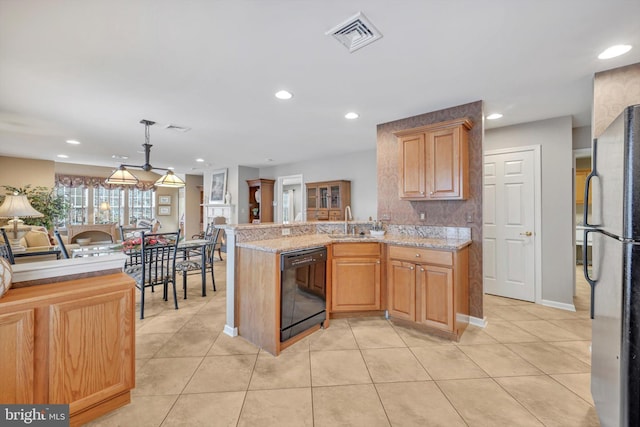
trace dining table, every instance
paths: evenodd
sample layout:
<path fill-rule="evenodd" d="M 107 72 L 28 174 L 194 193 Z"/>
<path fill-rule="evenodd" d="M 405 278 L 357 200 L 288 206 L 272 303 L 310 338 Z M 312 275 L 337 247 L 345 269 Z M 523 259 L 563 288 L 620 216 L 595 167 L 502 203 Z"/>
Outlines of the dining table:
<path fill-rule="evenodd" d="M 178 250 L 182 252 L 182 259 L 188 259 L 192 252 L 196 252 L 201 258 L 201 262 L 202 296 L 206 296 L 206 245 L 211 242 L 206 239 L 190 239 L 180 241 L 177 246 Z M 117 253 L 121 253 L 130 254 L 123 247 L 122 243 L 114 243 L 112 244 L 96 244 L 83 246 L 72 250 L 71 258 L 91 256 L 102 256 Z"/>

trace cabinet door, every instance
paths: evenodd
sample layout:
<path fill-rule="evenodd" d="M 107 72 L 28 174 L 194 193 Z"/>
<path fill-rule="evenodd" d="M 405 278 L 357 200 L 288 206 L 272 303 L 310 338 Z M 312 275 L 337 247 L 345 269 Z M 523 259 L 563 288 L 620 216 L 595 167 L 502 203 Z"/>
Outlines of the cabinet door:
<path fill-rule="evenodd" d="M 411 263 L 395 260 L 391 260 L 388 264 L 388 279 L 387 283 L 388 287 L 388 311 L 390 316 L 408 320 L 415 321 L 416 293 L 416 276 L 415 265 Z"/>
<path fill-rule="evenodd" d="M 318 207 L 317 200 L 317 187 L 307 185 L 306 191 L 307 195 L 307 209 L 310 210 L 314 210 Z"/>
<path fill-rule="evenodd" d="M 427 180 L 426 189 L 429 199 L 453 199 L 462 198 L 463 149 L 461 142 L 461 131 L 459 127 L 429 132 L 427 135 L 427 158 L 426 162 L 427 166 Z"/>
<path fill-rule="evenodd" d="M 34 310 L 26 310 L 17 312 L 0 315 L 0 401 L 4 404 L 34 404 Z"/>
<path fill-rule="evenodd" d="M 417 277 L 417 281 L 416 285 L 418 293 L 417 298 L 418 309 L 417 316 L 417 321 L 426 325 L 448 331 L 453 331 L 454 320 L 453 289 L 453 269 L 428 265 L 418 265 Z"/>
<path fill-rule="evenodd" d="M 580 205 L 584 204 L 584 192 L 586 184 L 586 179 L 590 172 L 590 170 L 586 169 L 580 169 L 576 170 L 575 183 L 575 188 L 576 204 Z M 589 201 L 591 202 L 592 198 L 591 194 L 591 190 L 590 188 Z"/>
<path fill-rule="evenodd" d="M 426 199 L 426 153 L 425 136 L 423 132 L 419 134 L 406 136 L 400 139 L 400 162 L 399 169 L 401 178 L 400 181 L 400 197 L 404 199 Z"/>
<path fill-rule="evenodd" d="M 334 258 L 332 262 L 332 311 L 357 311 L 380 310 L 381 269 L 380 258 Z"/>
<path fill-rule="evenodd" d="M 49 312 L 50 347 L 49 362 L 50 371 L 49 384 L 49 402 L 55 404 L 69 403 L 71 415 L 102 401 L 107 396 L 113 396 L 127 391 L 134 386 L 134 344 L 135 340 L 134 309 L 134 288 L 95 296 L 87 297 L 51 305 Z"/>

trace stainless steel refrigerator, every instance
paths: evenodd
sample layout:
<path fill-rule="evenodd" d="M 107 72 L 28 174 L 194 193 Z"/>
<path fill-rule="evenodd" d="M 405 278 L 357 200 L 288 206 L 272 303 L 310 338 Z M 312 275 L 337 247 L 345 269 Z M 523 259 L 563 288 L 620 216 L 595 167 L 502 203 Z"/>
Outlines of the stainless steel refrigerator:
<path fill-rule="evenodd" d="M 602 426 L 640 426 L 640 105 L 628 106 L 603 134 L 593 141 L 592 168 L 585 187 L 584 243 L 592 233 L 592 271 L 588 270 L 587 263 L 583 263 L 585 276 L 591 286 L 592 348 L 591 391 Z M 590 202 L 592 214 L 589 224 L 587 216 Z M 583 244 L 583 259 L 585 259 L 587 246 Z M 591 201 L 588 196 L 590 187 L 592 191 Z"/>

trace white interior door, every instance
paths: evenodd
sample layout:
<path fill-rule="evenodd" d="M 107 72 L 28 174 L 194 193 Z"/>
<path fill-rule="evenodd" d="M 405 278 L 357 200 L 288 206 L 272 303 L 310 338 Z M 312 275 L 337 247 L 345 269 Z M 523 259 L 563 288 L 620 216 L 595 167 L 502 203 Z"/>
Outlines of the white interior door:
<path fill-rule="evenodd" d="M 483 225 L 483 285 L 485 293 L 534 302 L 536 295 L 535 277 L 536 267 L 536 259 L 535 240 L 540 237 L 536 234 L 535 173 L 535 156 L 540 154 L 534 149 L 515 148 L 511 150 L 488 151 L 484 156 Z"/>

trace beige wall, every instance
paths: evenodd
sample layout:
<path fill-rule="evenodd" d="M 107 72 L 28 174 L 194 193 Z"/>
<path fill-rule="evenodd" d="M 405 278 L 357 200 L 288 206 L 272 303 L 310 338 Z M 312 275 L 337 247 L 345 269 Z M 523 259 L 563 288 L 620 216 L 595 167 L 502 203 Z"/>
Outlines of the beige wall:
<path fill-rule="evenodd" d="M 593 114 L 592 124 L 594 137 L 598 137 L 628 105 L 640 104 L 640 63 L 622 67 L 594 74 L 594 83 Z"/>
<path fill-rule="evenodd" d="M 572 305 L 573 298 L 575 262 L 573 258 L 573 239 L 574 225 L 573 208 L 575 201 L 573 194 L 573 162 L 572 139 L 572 121 L 570 116 L 563 117 L 486 130 L 484 144 L 484 150 L 494 150 L 514 147 L 540 145 L 541 149 L 542 229 L 542 300 Z"/>
<path fill-rule="evenodd" d="M 378 125 L 377 130 L 377 176 L 378 198 L 377 217 L 381 219 L 388 216 L 392 224 L 405 224 L 470 227 L 472 231 L 472 244 L 470 248 L 470 279 L 470 307 L 471 315 L 478 318 L 483 318 L 482 255 L 482 157 L 483 135 L 483 105 L 482 100 L 467 104 Z M 398 141 L 392 132 L 464 117 L 470 118 L 474 125 L 469 134 L 470 193 L 467 201 L 405 201 L 399 199 L 399 182 Z M 427 220 L 420 220 L 419 216 L 424 211 Z M 471 216 L 471 222 L 467 222 L 467 216 Z"/>
<path fill-rule="evenodd" d="M 30 184 L 32 188 L 39 186 L 53 188 L 54 184 L 54 176 L 55 162 L 46 160 L 39 160 L 0 156 L 0 186 L 4 186 L 23 187 Z M 0 188 L 0 191 L 4 194 L 4 188 Z"/>

